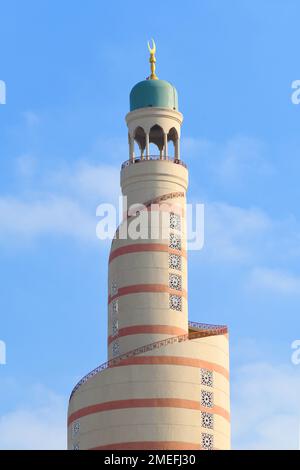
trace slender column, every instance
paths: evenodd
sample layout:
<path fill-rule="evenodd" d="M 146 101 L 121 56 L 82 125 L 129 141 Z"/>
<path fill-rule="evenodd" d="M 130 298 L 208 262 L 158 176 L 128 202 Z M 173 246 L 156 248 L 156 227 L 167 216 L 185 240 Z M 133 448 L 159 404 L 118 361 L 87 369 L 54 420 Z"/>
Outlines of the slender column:
<path fill-rule="evenodd" d="M 168 144 L 167 135 L 168 134 L 164 133 L 164 158 L 167 159 L 168 155 Z"/>
<path fill-rule="evenodd" d="M 149 133 L 146 133 L 146 158 L 148 161 L 150 157 L 149 152 Z"/>
<path fill-rule="evenodd" d="M 176 160 L 180 160 L 180 141 L 178 137 L 175 142 L 175 158 Z"/>
<path fill-rule="evenodd" d="M 134 138 L 131 136 L 129 136 L 129 157 L 130 161 L 134 162 L 135 158 L 134 149 Z"/>

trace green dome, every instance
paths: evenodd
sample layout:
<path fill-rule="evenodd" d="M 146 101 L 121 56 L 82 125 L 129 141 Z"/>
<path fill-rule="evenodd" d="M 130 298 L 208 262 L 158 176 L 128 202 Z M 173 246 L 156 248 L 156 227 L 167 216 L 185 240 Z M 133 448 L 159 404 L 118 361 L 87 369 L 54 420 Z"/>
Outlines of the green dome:
<path fill-rule="evenodd" d="M 173 85 L 168 82 L 163 80 L 158 80 L 151 79 L 147 80 L 144 80 L 136 84 L 131 91 L 130 96 L 130 111 L 141 108 L 150 107 L 156 107 L 167 108 L 171 109 L 178 110 L 178 98 L 177 91 Z"/>

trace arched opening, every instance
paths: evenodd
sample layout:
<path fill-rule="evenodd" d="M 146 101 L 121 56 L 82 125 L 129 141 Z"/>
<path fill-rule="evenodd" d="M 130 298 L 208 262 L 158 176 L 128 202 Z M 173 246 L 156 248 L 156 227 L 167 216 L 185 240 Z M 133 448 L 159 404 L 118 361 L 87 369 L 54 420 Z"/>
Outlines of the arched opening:
<path fill-rule="evenodd" d="M 170 140 L 173 144 L 173 151 L 169 151 L 169 155 L 175 160 L 173 161 L 177 161 L 180 159 L 179 148 L 179 139 L 177 130 L 174 127 L 169 130 L 167 137 L 168 143 Z"/>
<path fill-rule="evenodd" d="M 136 127 L 133 133 L 129 135 L 129 158 L 133 163 L 136 159 L 141 160 L 148 159 L 159 156 L 160 159 L 166 159 L 170 158 L 174 160 L 174 162 L 179 163 L 180 157 L 180 141 L 178 133 L 175 127 L 171 128 L 167 134 L 162 127 L 156 124 L 151 127 L 149 132 L 144 130 L 141 126 Z M 171 142 L 173 143 L 169 151 L 168 149 Z"/>
<path fill-rule="evenodd" d="M 160 154 L 160 152 L 158 148 L 154 143 L 150 143 L 149 146 L 149 156 L 151 157 L 156 156 Z"/>
<path fill-rule="evenodd" d="M 163 154 L 164 144 L 164 133 L 162 128 L 158 125 L 154 125 L 150 130 L 149 137 L 149 141 L 150 147 L 151 145 L 150 151 L 151 149 L 150 154 L 152 155 L 159 154 L 162 159 Z M 157 151 L 158 148 L 158 153 Z"/>
<path fill-rule="evenodd" d="M 135 161 L 135 159 L 139 159 L 141 156 L 141 150 L 138 143 L 137 143 L 135 139 L 133 142 L 134 159 Z"/>
<path fill-rule="evenodd" d="M 146 145 L 146 134 L 143 128 L 139 126 L 135 130 L 134 136 L 134 140 L 138 145 L 138 150 L 136 154 L 135 152 L 136 157 L 140 157 L 142 159 L 144 158 L 144 154 Z M 136 147 L 135 150 L 136 152 Z"/>

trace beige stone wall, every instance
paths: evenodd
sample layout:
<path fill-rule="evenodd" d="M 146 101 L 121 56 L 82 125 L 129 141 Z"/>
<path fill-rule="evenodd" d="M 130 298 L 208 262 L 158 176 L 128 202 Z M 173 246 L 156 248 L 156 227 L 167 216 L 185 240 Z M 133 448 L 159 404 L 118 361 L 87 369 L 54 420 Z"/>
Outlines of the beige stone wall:
<path fill-rule="evenodd" d="M 183 165 L 175 164 L 172 159 L 168 161 L 162 160 L 145 160 L 138 163 L 123 168 L 121 172 L 121 181 L 122 193 L 128 197 L 128 205 L 145 202 L 159 196 L 175 191 L 186 191 L 188 184 L 188 171 Z M 182 201 L 183 206 L 186 201 Z"/>

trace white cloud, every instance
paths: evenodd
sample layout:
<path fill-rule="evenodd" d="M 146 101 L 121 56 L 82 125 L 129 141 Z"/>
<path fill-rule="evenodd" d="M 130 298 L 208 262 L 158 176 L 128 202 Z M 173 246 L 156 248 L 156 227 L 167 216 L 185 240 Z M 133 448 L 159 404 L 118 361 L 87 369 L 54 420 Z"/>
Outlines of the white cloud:
<path fill-rule="evenodd" d="M 277 293 L 289 295 L 300 294 L 300 277 L 292 274 L 288 272 L 276 269 L 272 269 L 259 267 L 258 268 L 254 268 L 251 272 L 248 284 L 248 287 L 255 289 L 259 289 L 272 291 L 275 293 Z"/>
<path fill-rule="evenodd" d="M 66 167 L 61 170 L 56 171 L 50 175 L 46 175 L 46 179 L 48 178 L 48 183 L 55 187 L 57 191 L 60 191 L 78 195 L 82 199 L 89 199 L 98 202 L 111 202 L 116 200 L 119 193 L 120 177 L 120 171 L 118 167 L 104 164 L 98 165 L 93 165 L 85 161 L 76 162 L 72 167 Z"/>
<path fill-rule="evenodd" d="M 80 161 L 68 166 L 40 174 L 37 161 L 32 155 L 22 155 L 16 161 L 16 168 L 22 191 L 18 197 L 0 196 L 0 242 L 8 244 L 12 242 L 21 244 L 24 240 L 34 239 L 42 235 L 55 235 L 64 236 L 86 242 L 97 242 L 96 233 L 96 226 L 98 221 L 96 217 L 96 208 L 99 203 L 107 202 L 117 204 L 119 192 L 119 169 L 109 165 L 93 165 L 85 161 Z"/>
<path fill-rule="evenodd" d="M 300 382 L 299 368 L 291 366 L 275 365 L 259 362 L 243 366 L 235 371 L 235 378 L 232 382 L 231 389 L 233 445 L 234 449 L 298 449 L 299 443 L 300 403 L 299 404 Z"/>
<path fill-rule="evenodd" d="M 41 235 L 50 234 L 64 235 L 73 238 L 86 241 L 96 240 L 96 218 L 93 217 L 76 202 L 69 199 L 54 196 L 26 202 L 18 199 L 6 198 L 0 198 L 0 239 L 4 242 L 11 242 L 13 236 L 15 241 L 22 242 L 24 238 L 34 238 Z"/>
<path fill-rule="evenodd" d="M 242 264 L 252 269 L 256 266 L 272 264 L 277 260 L 278 266 L 285 265 L 288 260 L 294 262 L 300 255 L 299 243 L 300 237 L 300 223 L 295 217 L 288 215 L 288 218 L 276 219 L 257 207 L 244 208 L 221 202 L 215 202 L 211 201 L 204 204 L 204 246 L 201 254 L 202 258 L 209 262 L 215 262 Z M 255 286 L 255 275 L 259 280 L 265 273 L 266 285 L 269 272 L 257 271 L 252 274 L 253 280 Z M 298 290 L 298 283 L 294 282 L 291 290 Z M 290 279 L 289 285 L 293 284 Z M 279 270 L 277 277 L 281 274 Z"/>
<path fill-rule="evenodd" d="M 201 170 L 202 174 L 207 174 L 211 183 L 215 183 L 231 190 L 236 189 L 241 190 L 247 183 L 249 184 L 255 178 L 272 174 L 275 170 L 268 156 L 268 151 L 266 145 L 261 141 L 257 139 L 241 135 L 237 135 L 224 142 L 216 142 L 201 138 L 186 137 L 182 139 L 182 156 L 187 155 L 201 160 Z"/>
<path fill-rule="evenodd" d="M 214 167 L 218 176 L 223 183 L 230 184 L 242 184 L 245 179 L 247 180 L 249 175 L 256 173 L 264 174 L 271 172 L 271 165 L 266 160 L 264 156 L 265 152 L 264 145 L 259 141 L 255 139 L 243 136 L 238 136 L 226 142 L 226 144 L 219 151 L 219 162 Z"/>
<path fill-rule="evenodd" d="M 205 205 L 205 240 L 204 247 L 205 255 L 212 259 L 221 261 L 248 262 L 254 258 L 257 246 L 272 226 L 272 221 L 264 212 L 256 208 L 252 208 L 246 209 L 223 203 L 218 202 L 214 203 L 209 203 Z"/>
<path fill-rule="evenodd" d="M 39 385 L 32 387 L 30 391 L 33 395 L 33 399 L 30 404 L 21 404 L 12 411 L 0 416 L 0 449 L 11 450 L 9 449 L 22 450 L 43 450 L 66 449 L 66 412 L 67 404 L 64 398 Z"/>

